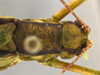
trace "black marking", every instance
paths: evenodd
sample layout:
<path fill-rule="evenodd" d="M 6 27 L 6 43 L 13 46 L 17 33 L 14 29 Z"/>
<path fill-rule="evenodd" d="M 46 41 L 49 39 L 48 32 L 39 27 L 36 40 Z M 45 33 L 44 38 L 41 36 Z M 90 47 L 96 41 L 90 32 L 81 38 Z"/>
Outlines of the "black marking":
<path fill-rule="evenodd" d="M 82 28 L 82 24 L 77 20 L 75 20 L 74 23 L 77 27 Z"/>
<path fill-rule="evenodd" d="M 75 24 L 71 21 L 62 21 L 61 24 L 64 25 L 62 24 L 70 25 L 68 24 L 73 25 Z"/>

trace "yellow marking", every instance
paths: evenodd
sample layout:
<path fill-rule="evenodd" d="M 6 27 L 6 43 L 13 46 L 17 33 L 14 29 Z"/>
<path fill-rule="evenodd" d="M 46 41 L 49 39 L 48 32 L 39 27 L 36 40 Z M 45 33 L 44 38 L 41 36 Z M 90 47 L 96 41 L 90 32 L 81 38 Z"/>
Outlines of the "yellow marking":
<path fill-rule="evenodd" d="M 85 52 L 83 56 L 85 60 L 88 60 L 89 56 L 88 57 L 88 52 Z"/>

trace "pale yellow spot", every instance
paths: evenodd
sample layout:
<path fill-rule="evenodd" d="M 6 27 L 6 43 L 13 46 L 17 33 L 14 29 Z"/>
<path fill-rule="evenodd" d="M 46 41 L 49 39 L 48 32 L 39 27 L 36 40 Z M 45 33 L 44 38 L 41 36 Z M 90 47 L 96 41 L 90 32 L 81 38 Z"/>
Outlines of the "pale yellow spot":
<path fill-rule="evenodd" d="M 87 60 L 88 60 L 89 56 L 88 57 L 88 52 L 85 52 L 84 55 L 84 59 Z"/>

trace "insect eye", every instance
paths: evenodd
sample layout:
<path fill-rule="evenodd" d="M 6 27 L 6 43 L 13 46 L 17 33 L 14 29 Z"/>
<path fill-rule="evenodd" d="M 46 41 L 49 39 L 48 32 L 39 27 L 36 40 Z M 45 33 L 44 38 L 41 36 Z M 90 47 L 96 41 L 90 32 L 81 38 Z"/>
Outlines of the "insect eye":
<path fill-rule="evenodd" d="M 38 52 L 42 49 L 42 45 L 41 40 L 37 37 L 33 35 L 31 36 L 29 36 L 24 39 L 23 46 L 25 51 L 30 53 L 33 54 L 37 53 Z"/>

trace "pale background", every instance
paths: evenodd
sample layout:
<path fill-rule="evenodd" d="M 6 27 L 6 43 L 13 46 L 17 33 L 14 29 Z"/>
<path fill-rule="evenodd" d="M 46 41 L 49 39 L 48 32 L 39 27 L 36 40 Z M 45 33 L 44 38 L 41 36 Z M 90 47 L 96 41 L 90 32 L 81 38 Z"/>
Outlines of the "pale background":
<path fill-rule="evenodd" d="M 64 7 L 60 0 L 0 0 L 0 7 L 5 7 L 2 9 L 0 9 L 0 14 L 4 15 L 9 16 L 17 17 L 18 19 L 31 18 L 35 19 L 40 18 L 51 18 L 51 16 Z M 95 69 L 100 70 L 100 9 L 99 11 L 100 0 L 87 0 L 86 2 L 76 9 L 75 8 L 75 12 L 89 27 L 90 25 L 92 32 L 91 30 L 90 39 L 93 40 L 93 47 L 88 50 L 88 54 L 89 56 L 88 60 L 85 60 L 82 56 L 75 64 Z M 12 67 L 11 67 L 4 71 L 0 71 L 0 75 L 63 75 L 59 73 L 63 70 L 59 69 L 56 69 L 44 66 L 43 66 L 39 64 L 35 61 L 27 62 L 24 61 L 20 63 Z M 69 20 L 73 21 L 76 19 L 70 14 L 63 19 L 64 20 Z M 63 74 L 64 75 L 81 75 L 81 74 L 70 72 L 68 71 Z M 74 59 L 66 60 L 66 62 L 70 62 L 75 59 L 74 57 Z M 68 3 L 73 0 L 65 0 L 66 2 L 67 3 Z M 58 58 L 61 60 L 63 60 L 60 57 Z"/>

